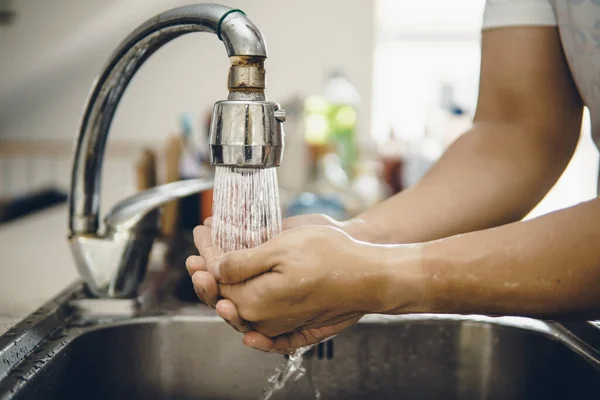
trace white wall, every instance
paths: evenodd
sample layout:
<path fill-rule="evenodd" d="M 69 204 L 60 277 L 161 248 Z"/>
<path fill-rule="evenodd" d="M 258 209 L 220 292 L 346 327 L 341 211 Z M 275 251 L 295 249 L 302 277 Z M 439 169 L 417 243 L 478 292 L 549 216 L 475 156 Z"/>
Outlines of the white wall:
<path fill-rule="evenodd" d="M 74 136 L 85 99 L 92 81 L 115 46 L 137 25 L 160 11 L 191 2 L 178 0 L 88 0 L 84 1 L 60 0 L 21 0 L 15 3 L 18 18 L 13 26 L 0 30 L 0 138 L 46 138 L 69 139 Z M 373 52 L 374 8 L 371 1 L 353 2 L 351 7 L 346 0 L 314 0 L 292 1 L 270 0 L 228 0 L 227 5 L 243 9 L 261 30 L 267 41 L 269 56 L 267 62 L 269 99 L 283 103 L 293 96 L 320 93 L 324 86 L 324 74 L 328 68 L 341 67 L 358 89 L 365 105 L 360 113 L 362 134 L 368 134 L 370 125 L 371 81 Z M 154 55 L 139 72 L 127 92 L 117 113 L 111 136 L 131 140 L 162 142 L 167 133 L 176 131 L 178 114 L 190 111 L 197 121 L 215 101 L 226 97 L 226 78 L 228 61 L 222 45 L 216 38 L 197 34 L 179 38 Z"/>

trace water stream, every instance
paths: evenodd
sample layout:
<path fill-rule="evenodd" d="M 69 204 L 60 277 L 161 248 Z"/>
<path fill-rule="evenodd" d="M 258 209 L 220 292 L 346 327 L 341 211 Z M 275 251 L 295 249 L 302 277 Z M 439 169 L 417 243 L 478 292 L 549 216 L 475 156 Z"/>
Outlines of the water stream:
<path fill-rule="evenodd" d="M 212 234 L 213 245 L 225 252 L 255 247 L 277 235 L 282 229 L 278 181 L 275 168 L 257 169 L 229 167 L 216 167 L 215 183 L 213 193 L 213 211 Z M 304 353 L 311 347 L 307 346 L 299 349 L 289 356 L 287 362 L 277 367 L 273 374 L 268 380 L 268 385 L 263 393 L 262 400 L 271 400 L 276 393 L 281 393 L 293 383 L 306 377 L 316 400 L 320 398 L 319 393 L 302 364 Z"/>
<path fill-rule="evenodd" d="M 261 400 L 270 400 L 275 394 L 281 394 L 281 398 L 289 398 L 284 392 L 285 389 L 289 389 L 290 384 L 298 381 L 305 377 L 310 387 L 310 391 L 317 400 L 321 398 L 320 393 L 303 364 L 303 356 L 313 346 L 306 346 L 298 349 L 288 357 L 287 361 L 276 368 L 272 376 L 268 378 L 269 385 L 264 390 Z"/>
<path fill-rule="evenodd" d="M 277 235 L 281 230 L 281 217 L 278 182 L 275 168 L 258 169 L 227 167 L 216 167 L 215 181 L 213 195 L 213 214 L 212 231 L 213 245 L 225 252 L 255 247 Z"/>

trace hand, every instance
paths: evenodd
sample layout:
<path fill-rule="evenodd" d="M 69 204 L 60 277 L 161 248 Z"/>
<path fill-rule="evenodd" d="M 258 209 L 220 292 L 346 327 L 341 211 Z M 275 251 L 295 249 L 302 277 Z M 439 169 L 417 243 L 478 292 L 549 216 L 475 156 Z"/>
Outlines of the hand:
<path fill-rule="evenodd" d="M 213 248 L 210 233 L 212 218 L 208 218 L 204 223 L 204 227 L 198 226 L 194 231 L 194 242 L 201 256 L 190 256 L 186 261 L 186 267 L 190 276 L 193 280 L 197 295 L 206 304 L 216 309 L 217 313 L 238 331 L 247 333 L 250 329 L 249 325 L 241 319 L 234 304 L 227 300 L 219 300 L 219 292 L 218 285 L 214 278 L 206 272 L 207 260 L 211 260 L 222 254 L 219 250 Z M 306 225 L 321 225 L 337 227 L 358 238 L 364 231 L 362 221 L 354 220 L 339 222 L 325 215 L 312 214 L 298 216 L 284 219 L 282 225 L 283 231 Z M 269 339 L 257 336 L 254 341 L 258 346 L 262 344 L 271 344 Z"/>
<path fill-rule="evenodd" d="M 287 351 L 309 344 L 314 344 L 353 324 L 364 314 L 383 311 L 381 294 L 388 291 L 383 290 L 382 283 L 387 281 L 387 264 L 383 262 L 388 252 L 386 248 L 356 241 L 340 230 L 332 227 L 307 226 L 290 230 L 279 235 L 257 248 L 233 252 L 215 258 L 206 269 L 220 281 L 221 295 L 232 304 L 236 304 L 241 318 L 250 322 L 257 331 L 246 334 L 243 342 L 248 345 L 266 350 Z M 198 231 L 200 242 L 203 235 L 209 235 L 210 231 Z M 265 336 L 277 336 L 271 341 Z"/>

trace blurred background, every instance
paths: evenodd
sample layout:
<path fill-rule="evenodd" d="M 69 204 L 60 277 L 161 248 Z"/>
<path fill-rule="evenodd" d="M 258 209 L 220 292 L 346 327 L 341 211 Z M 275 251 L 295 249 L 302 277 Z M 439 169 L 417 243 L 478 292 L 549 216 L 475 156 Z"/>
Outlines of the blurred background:
<path fill-rule="evenodd" d="M 347 218 L 413 184 L 471 122 L 476 102 L 479 68 L 481 19 L 485 0 L 381 0 L 349 2 L 345 0 L 227 0 L 226 5 L 243 9 L 263 32 L 269 49 L 267 95 L 288 110 L 285 157 L 279 172 L 284 215 L 321 211 L 337 218 Z M 0 240 L 6 260 L 17 259 L 23 250 L 4 245 L 19 240 L 35 241 L 39 252 L 47 251 L 72 268 L 66 241 L 66 195 L 70 179 L 71 156 L 79 119 L 90 87 L 113 49 L 134 27 L 163 10 L 194 2 L 178 0 L 0 0 L 0 221 Z M 116 113 L 104 165 L 102 204 L 105 211 L 120 198 L 155 184 L 213 173 L 206 162 L 206 139 L 212 103 L 227 97 L 226 80 L 228 61 L 218 40 L 197 33 L 179 38 L 152 56 L 135 77 Z M 591 142 L 586 118 L 578 151 L 559 183 L 531 215 L 537 215 L 595 197 L 598 157 Z M 210 196 L 199 196 L 165 208 L 163 231 L 167 235 L 180 228 L 193 226 L 210 213 Z"/>

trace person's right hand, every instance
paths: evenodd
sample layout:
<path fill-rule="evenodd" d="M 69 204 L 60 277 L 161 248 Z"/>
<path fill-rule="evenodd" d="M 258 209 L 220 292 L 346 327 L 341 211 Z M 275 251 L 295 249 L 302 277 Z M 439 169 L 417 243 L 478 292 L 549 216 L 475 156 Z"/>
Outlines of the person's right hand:
<path fill-rule="evenodd" d="M 216 309 L 217 313 L 236 330 L 243 333 L 249 332 L 252 328 L 239 315 L 236 307 L 230 300 L 220 299 L 218 285 L 213 276 L 206 272 L 208 261 L 220 254 L 219 250 L 212 247 L 210 240 L 211 235 L 206 234 L 205 230 L 210 230 L 212 218 L 209 218 L 204 222 L 204 226 L 197 226 L 194 230 L 194 241 L 201 256 L 190 256 L 186 261 L 186 268 L 193 281 L 195 288 L 202 288 L 196 292 L 201 301 Z M 282 221 L 282 230 L 287 230 L 302 226 L 312 225 L 331 226 L 341 229 L 357 240 L 367 240 L 363 235 L 364 231 L 361 226 L 362 222 L 353 220 L 341 222 L 327 216 L 318 214 L 311 214 L 287 218 Z M 255 347 L 268 347 L 269 340 L 257 333 Z M 333 334 L 336 329 L 330 329 Z"/>

